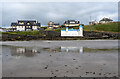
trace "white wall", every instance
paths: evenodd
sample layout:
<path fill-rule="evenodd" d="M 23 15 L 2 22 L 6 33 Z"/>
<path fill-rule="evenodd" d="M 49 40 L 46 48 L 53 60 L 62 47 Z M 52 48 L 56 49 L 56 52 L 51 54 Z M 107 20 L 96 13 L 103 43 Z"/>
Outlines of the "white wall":
<path fill-rule="evenodd" d="M 82 31 L 61 31 L 61 36 L 83 36 L 81 32 Z"/>
<path fill-rule="evenodd" d="M 23 26 L 17 26 L 17 30 L 21 31 L 25 31 L 25 26 L 21 27 Z"/>
<path fill-rule="evenodd" d="M 33 31 L 34 30 L 37 30 L 37 26 L 32 26 Z"/>

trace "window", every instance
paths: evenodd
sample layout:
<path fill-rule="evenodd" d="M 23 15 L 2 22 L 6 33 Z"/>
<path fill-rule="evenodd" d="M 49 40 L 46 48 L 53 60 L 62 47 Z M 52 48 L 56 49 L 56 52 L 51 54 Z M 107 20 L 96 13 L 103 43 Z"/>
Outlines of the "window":
<path fill-rule="evenodd" d="M 25 24 L 23 22 L 19 22 L 19 24 Z"/>
<path fill-rule="evenodd" d="M 27 25 L 30 25 L 30 23 L 27 23 Z"/>

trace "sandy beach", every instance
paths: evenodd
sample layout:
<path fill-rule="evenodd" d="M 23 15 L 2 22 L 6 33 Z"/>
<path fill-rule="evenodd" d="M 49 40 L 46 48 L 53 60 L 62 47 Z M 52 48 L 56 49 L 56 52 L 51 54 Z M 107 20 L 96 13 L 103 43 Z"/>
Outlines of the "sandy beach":
<path fill-rule="evenodd" d="M 2 52 L 3 60 L 2 64 L 3 68 L 3 74 L 2 72 L 3 77 L 111 77 L 118 76 L 118 40 L 76 40 L 72 40 L 70 41 L 8 41 L 0 43 L 2 47 Z"/>

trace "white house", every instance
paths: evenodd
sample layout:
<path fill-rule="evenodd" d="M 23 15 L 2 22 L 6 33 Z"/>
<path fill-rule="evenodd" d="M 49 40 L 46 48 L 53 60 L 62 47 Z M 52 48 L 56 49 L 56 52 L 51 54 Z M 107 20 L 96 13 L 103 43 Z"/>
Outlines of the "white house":
<path fill-rule="evenodd" d="M 53 29 L 60 28 L 60 24 L 59 23 L 55 23 L 51 21 L 48 23 L 48 29 Z"/>
<path fill-rule="evenodd" d="M 41 26 L 40 23 L 39 24 L 37 20 L 17 20 L 17 22 L 11 23 L 11 28 L 12 26 L 13 31 L 25 31 L 38 30 L 40 27 Z"/>
<path fill-rule="evenodd" d="M 61 30 L 61 36 L 83 36 L 83 29 L 82 25 L 80 25 L 78 30 L 76 29 L 68 29 L 68 27 L 66 27 L 66 30 Z"/>
<path fill-rule="evenodd" d="M 113 20 L 109 18 L 105 18 L 105 17 L 99 21 L 100 24 L 101 22 L 101 24 L 113 22 Z"/>

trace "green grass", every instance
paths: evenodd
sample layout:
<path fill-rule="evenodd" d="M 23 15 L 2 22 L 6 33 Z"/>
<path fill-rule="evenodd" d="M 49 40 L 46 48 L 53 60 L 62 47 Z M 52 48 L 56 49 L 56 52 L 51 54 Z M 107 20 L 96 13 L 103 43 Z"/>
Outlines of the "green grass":
<path fill-rule="evenodd" d="M 64 28 L 57 28 L 59 29 L 55 29 L 55 31 L 60 32 L 62 32 L 60 31 L 66 29 Z"/>
<path fill-rule="evenodd" d="M 116 22 L 112 23 L 103 24 L 93 25 L 89 25 L 83 26 L 84 31 L 101 31 L 114 32 L 120 32 L 118 28 L 118 23 L 117 22 L 115 23 Z M 120 22 L 119 21 L 119 23 L 120 23 Z"/>
<path fill-rule="evenodd" d="M 107 51 L 118 50 L 120 48 L 113 48 L 109 49 L 103 48 L 105 49 L 100 49 L 88 48 L 83 48 L 84 52 L 92 52 L 90 53 L 97 51 Z"/>
<path fill-rule="evenodd" d="M 4 32 L 1 34 L 12 34 L 25 35 L 40 35 L 39 32 L 40 31 L 19 31 L 15 32 Z"/>

